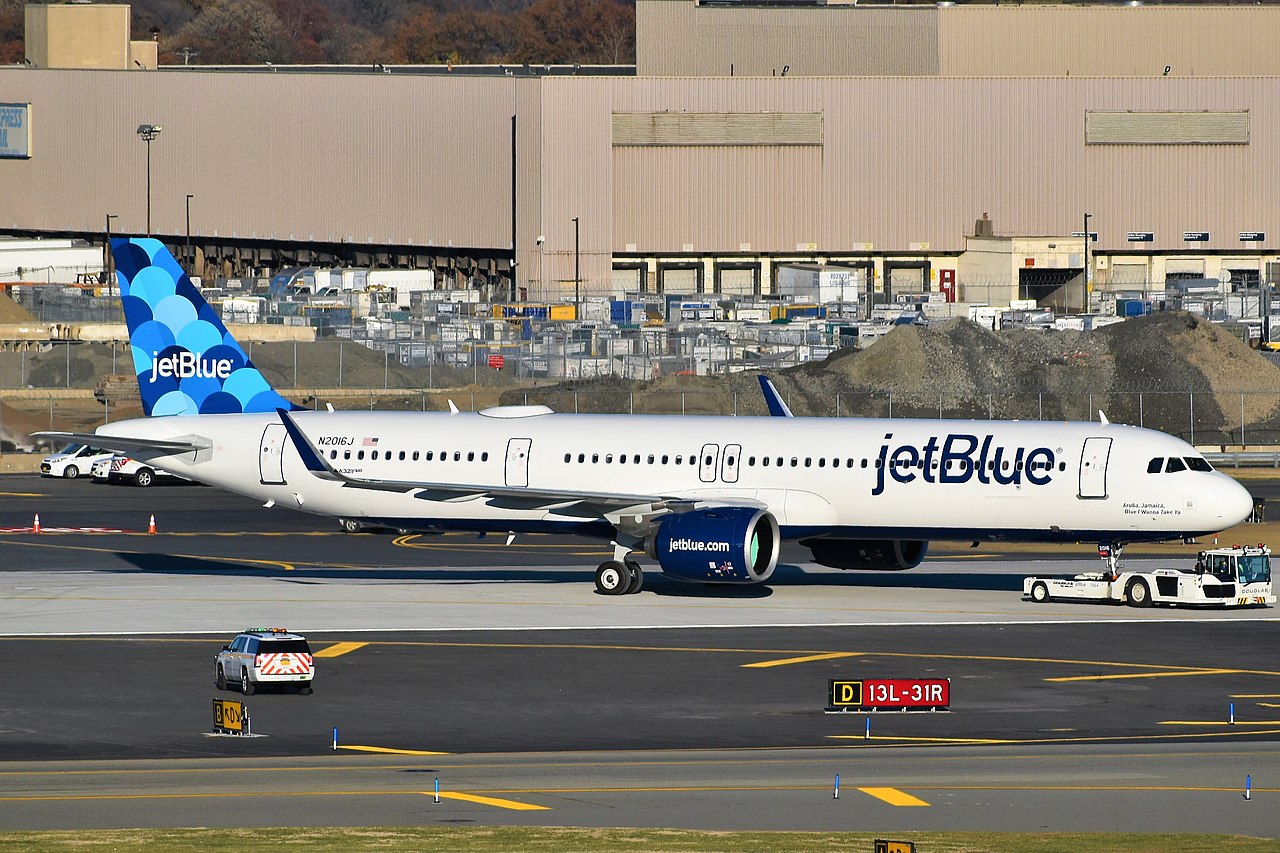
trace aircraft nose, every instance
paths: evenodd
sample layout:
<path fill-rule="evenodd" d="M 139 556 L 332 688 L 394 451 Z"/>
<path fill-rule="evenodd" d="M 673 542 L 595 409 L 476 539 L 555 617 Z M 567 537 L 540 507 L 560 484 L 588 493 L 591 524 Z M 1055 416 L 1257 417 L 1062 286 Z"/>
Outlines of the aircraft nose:
<path fill-rule="evenodd" d="M 1235 480 L 1227 478 L 1218 503 L 1222 519 L 1227 528 L 1243 522 L 1252 515 L 1254 508 L 1254 499 L 1247 489 Z"/>

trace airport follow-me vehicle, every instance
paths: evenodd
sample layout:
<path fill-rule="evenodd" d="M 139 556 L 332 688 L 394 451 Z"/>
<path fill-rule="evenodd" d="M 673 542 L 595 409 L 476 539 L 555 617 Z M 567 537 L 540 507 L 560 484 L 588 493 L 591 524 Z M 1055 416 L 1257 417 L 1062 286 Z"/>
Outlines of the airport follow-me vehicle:
<path fill-rule="evenodd" d="M 930 540 L 1093 541 L 1119 548 L 1127 542 L 1189 538 L 1233 527 L 1253 511 L 1246 489 L 1211 467 L 1190 444 L 1158 431 L 1108 423 L 557 414 L 539 405 L 501 406 L 473 413 L 303 411 L 273 390 L 164 246 L 154 238 L 113 239 L 112 246 L 146 418 L 103 424 L 92 436 L 46 433 L 94 442 L 193 480 L 303 511 L 411 531 L 560 532 L 597 536 L 613 542 L 614 555 L 596 569 L 596 588 L 610 594 L 639 591 L 643 574 L 632 554 L 643 550 L 665 574 L 692 582 L 764 583 L 774 574 L 782 539 L 798 539 L 821 565 L 844 569 L 908 569 L 923 561 Z"/>

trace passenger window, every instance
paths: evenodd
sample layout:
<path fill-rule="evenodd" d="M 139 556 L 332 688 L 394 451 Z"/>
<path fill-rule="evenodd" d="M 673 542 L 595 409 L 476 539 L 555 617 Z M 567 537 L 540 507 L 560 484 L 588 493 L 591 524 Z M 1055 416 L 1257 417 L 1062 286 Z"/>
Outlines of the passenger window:
<path fill-rule="evenodd" d="M 335 450 L 331 450 L 330 453 L 330 459 L 332 460 L 337 458 L 337 451 Z"/>
<path fill-rule="evenodd" d="M 792 467 L 797 467 L 798 465 L 798 458 L 796 457 L 792 457 L 790 461 L 791 468 Z"/>
<path fill-rule="evenodd" d="M 1161 458 L 1153 458 L 1149 463 L 1147 467 L 1147 473 L 1153 474 L 1161 472 L 1164 460 Z"/>
<path fill-rule="evenodd" d="M 661 464 L 666 465 L 668 464 L 669 456 L 665 454 L 661 456 Z"/>
<path fill-rule="evenodd" d="M 605 459 L 605 464 L 611 464 L 613 461 L 613 454 L 606 454 Z"/>
<path fill-rule="evenodd" d="M 570 462 L 572 457 L 571 454 L 567 453 L 565 454 L 564 455 L 564 460 L 565 464 Z"/>
<path fill-rule="evenodd" d="M 618 460 L 620 464 L 626 464 L 627 460 L 627 454 L 619 454 Z"/>
<path fill-rule="evenodd" d="M 351 456 L 351 451 L 348 450 L 344 451 L 343 456 L 344 460 L 350 460 Z"/>
<path fill-rule="evenodd" d="M 682 455 L 676 455 L 674 460 L 676 465 L 678 465 L 682 464 L 682 459 L 683 459 Z"/>
<path fill-rule="evenodd" d="M 762 457 L 762 467 L 768 467 L 770 463 L 770 457 Z"/>
<path fill-rule="evenodd" d="M 866 469 L 868 466 L 868 461 L 865 457 L 861 461 L 861 468 Z M 852 467 L 853 460 L 849 460 L 849 467 Z"/>
<path fill-rule="evenodd" d="M 581 453 L 579 453 L 577 459 L 578 463 L 584 463 L 585 461 L 585 454 Z"/>
<path fill-rule="evenodd" d="M 655 461 L 655 457 L 653 454 L 649 454 L 647 458 L 647 464 L 652 465 Z"/>
<path fill-rule="evenodd" d="M 425 461 L 433 461 L 434 455 L 434 451 L 427 451 L 425 454 Z"/>
<path fill-rule="evenodd" d="M 640 464 L 641 460 L 640 454 L 635 454 L 633 458 L 633 464 Z"/>
<path fill-rule="evenodd" d="M 461 451 L 454 451 L 453 458 L 454 461 L 461 461 Z"/>
<path fill-rule="evenodd" d="M 826 459 L 821 456 L 818 460 L 818 468 L 826 468 Z"/>
<path fill-rule="evenodd" d="M 595 464 L 599 462 L 599 455 L 597 452 L 596 454 L 592 454 L 591 460 L 593 464 Z"/>
<path fill-rule="evenodd" d="M 750 456 L 747 463 L 749 467 L 754 467 L 756 459 L 754 456 Z"/>
<path fill-rule="evenodd" d="M 785 461 L 783 457 L 776 457 L 776 467 L 783 467 Z"/>
<path fill-rule="evenodd" d="M 732 466 L 736 463 L 736 458 L 733 456 L 729 456 L 726 460 L 727 465 Z"/>
<path fill-rule="evenodd" d="M 488 460 L 488 452 L 486 451 L 481 453 L 481 461 L 483 462 L 487 462 Z"/>
<path fill-rule="evenodd" d="M 406 458 L 406 452 L 402 450 L 401 452 L 400 450 L 398 457 L 400 461 L 404 461 Z"/>
<path fill-rule="evenodd" d="M 469 462 L 473 462 L 475 457 L 475 456 L 474 452 L 468 452 L 467 455 L 467 461 Z"/>
<path fill-rule="evenodd" d="M 1167 460 L 1166 469 L 1166 473 L 1179 472 L 1187 469 L 1187 467 L 1181 459 L 1176 457 L 1172 457 Z"/>
<path fill-rule="evenodd" d="M 359 460 L 363 460 L 365 456 L 365 452 L 363 450 L 359 450 L 357 454 L 357 459 Z"/>
<path fill-rule="evenodd" d="M 811 467 L 812 463 L 812 459 L 808 457 L 806 457 L 804 461 L 804 467 L 809 468 L 807 467 Z"/>
<path fill-rule="evenodd" d="M 419 459 L 419 451 L 416 450 L 412 452 L 412 460 L 414 461 L 418 461 Z"/>

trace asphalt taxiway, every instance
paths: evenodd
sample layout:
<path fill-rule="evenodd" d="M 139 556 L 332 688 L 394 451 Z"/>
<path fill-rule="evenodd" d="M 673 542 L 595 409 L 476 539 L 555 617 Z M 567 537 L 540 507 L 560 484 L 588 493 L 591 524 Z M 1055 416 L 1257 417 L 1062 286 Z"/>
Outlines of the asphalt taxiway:
<path fill-rule="evenodd" d="M 790 549 L 771 586 L 719 589 L 679 584 L 650 572 L 642 594 L 616 598 L 595 594 L 591 570 L 607 551 L 596 542 L 548 537 L 426 537 L 343 534 L 333 523 L 189 485 L 137 489 L 12 477 L 0 481 L 0 655 L 9 685 L 0 701 L 0 828 L 462 822 L 753 828 L 943 828 L 1214 831 L 1277 835 L 1272 806 L 1280 788 L 1280 624 L 1273 609 L 1211 612 L 1023 602 L 1019 593 L 1023 574 L 1095 568 L 1096 560 L 1048 551 L 1015 558 L 986 548 L 954 553 L 906 573 L 850 573 L 818 568 Z M 212 656 L 232 634 L 253 623 L 305 630 L 319 656 L 315 695 L 219 693 L 212 684 Z M 954 698 L 949 712 L 862 715 L 823 713 L 829 678 L 949 677 Z M 257 738 L 211 737 L 211 697 L 244 699 Z M 39 511 L 42 533 L 28 530 Z M 834 797 L 836 772 L 846 788 Z"/>

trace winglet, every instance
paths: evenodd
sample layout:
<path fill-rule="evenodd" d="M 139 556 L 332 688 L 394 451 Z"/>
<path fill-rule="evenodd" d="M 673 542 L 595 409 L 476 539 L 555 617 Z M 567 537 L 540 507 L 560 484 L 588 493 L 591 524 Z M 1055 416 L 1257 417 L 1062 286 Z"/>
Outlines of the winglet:
<path fill-rule="evenodd" d="M 768 376 L 760 373 L 758 379 L 771 417 L 793 417 L 793 414 Z"/>
<path fill-rule="evenodd" d="M 342 479 L 321 457 L 306 438 L 293 420 L 283 408 L 277 408 L 277 412 L 294 446 L 306 468 L 313 474 L 324 479 Z"/>

